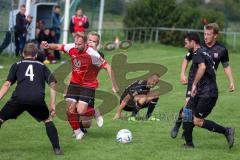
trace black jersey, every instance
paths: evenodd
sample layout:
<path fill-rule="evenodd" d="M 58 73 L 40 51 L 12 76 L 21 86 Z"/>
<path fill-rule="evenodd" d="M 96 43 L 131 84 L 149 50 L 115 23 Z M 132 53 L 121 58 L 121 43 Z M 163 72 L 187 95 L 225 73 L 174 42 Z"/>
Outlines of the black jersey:
<path fill-rule="evenodd" d="M 52 82 L 56 82 L 50 71 L 45 65 L 40 62 L 32 60 L 22 60 L 18 62 L 14 64 L 13 64 L 9 72 L 9 74 L 6 81 L 10 81 L 12 85 L 13 84 L 17 81 L 17 85 L 15 90 L 12 95 L 12 99 L 14 99 L 21 103 L 26 104 L 33 104 L 40 103 L 44 102 L 45 92 L 45 82 L 49 83 L 50 84 Z"/>
<path fill-rule="evenodd" d="M 194 80 L 195 74 L 193 71 L 193 67 L 192 63 L 189 70 L 188 79 L 188 85 L 190 85 L 191 86 Z M 193 52 L 190 52 L 190 51 L 186 54 L 185 58 L 187 61 L 191 61 L 193 58 Z"/>
<path fill-rule="evenodd" d="M 211 47 L 208 47 L 205 43 L 203 46 L 206 50 L 209 55 L 213 58 L 213 60 L 215 63 L 214 68 L 215 66 L 215 70 L 217 70 L 220 62 L 221 62 L 224 68 L 228 66 L 229 65 L 229 61 L 228 50 L 221 44 L 217 42 Z"/>
<path fill-rule="evenodd" d="M 139 95 L 147 95 L 149 93 L 150 89 L 150 88 L 147 87 L 147 81 L 145 80 L 140 80 L 136 81 L 127 87 L 121 97 L 121 102 L 128 94 L 132 97 L 131 98 L 128 103 L 129 106 L 134 106 L 135 104 L 133 100 L 134 96 Z"/>
<path fill-rule="evenodd" d="M 193 72 L 195 76 L 198 69 L 198 64 L 203 63 L 205 64 L 206 68 L 205 72 L 201 79 L 200 80 L 197 85 L 197 95 L 195 96 L 202 97 L 217 97 L 218 95 L 218 90 L 216 82 L 216 78 L 214 66 L 214 62 L 212 58 L 203 48 L 199 48 L 193 55 L 192 66 Z"/>

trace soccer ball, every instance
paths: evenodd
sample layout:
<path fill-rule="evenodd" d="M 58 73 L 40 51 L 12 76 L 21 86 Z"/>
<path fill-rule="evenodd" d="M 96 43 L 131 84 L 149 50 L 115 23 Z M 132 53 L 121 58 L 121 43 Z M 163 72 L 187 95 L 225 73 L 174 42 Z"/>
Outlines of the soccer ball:
<path fill-rule="evenodd" d="M 122 129 L 120 130 L 119 130 L 116 137 L 116 141 L 120 143 L 130 143 L 131 142 L 133 137 L 132 136 L 131 130 L 130 132 L 128 129 Z"/>

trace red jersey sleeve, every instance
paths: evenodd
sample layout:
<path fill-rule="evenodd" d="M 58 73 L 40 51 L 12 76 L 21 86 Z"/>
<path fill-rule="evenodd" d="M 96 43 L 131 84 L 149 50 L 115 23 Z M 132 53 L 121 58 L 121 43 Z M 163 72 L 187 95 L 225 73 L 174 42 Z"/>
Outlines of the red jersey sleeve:
<path fill-rule="evenodd" d="M 69 51 L 73 48 L 75 48 L 75 44 L 73 43 L 69 44 L 63 44 L 61 47 L 61 51 L 65 52 L 63 53 L 68 53 L 69 55 Z"/>

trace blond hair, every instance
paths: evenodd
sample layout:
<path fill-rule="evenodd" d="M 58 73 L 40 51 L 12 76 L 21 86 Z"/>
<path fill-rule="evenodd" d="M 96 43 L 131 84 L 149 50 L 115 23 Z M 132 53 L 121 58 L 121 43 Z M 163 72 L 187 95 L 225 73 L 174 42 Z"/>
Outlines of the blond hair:
<path fill-rule="evenodd" d="M 213 30 L 214 34 L 218 34 L 219 32 L 219 25 L 216 23 L 210 23 L 204 26 L 204 30 Z"/>

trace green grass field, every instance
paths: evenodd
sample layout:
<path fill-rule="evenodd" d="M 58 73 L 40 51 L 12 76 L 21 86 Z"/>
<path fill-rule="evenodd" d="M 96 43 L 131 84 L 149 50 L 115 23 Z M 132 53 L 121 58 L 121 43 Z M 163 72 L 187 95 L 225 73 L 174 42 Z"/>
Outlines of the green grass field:
<path fill-rule="evenodd" d="M 230 54 L 230 59 L 235 79 L 236 86 L 236 90 L 233 94 L 228 92 L 228 82 L 220 65 L 217 75 L 219 90 L 219 100 L 212 113 L 208 118 L 226 126 L 236 127 L 235 144 L 233 148 L 229 150 L 225 137 L 209 131 L 195 127 L 194 132 L 194 140 L 196 148 L 193 150 L 187 150 L 180 147 L 185 142 L 179 136 L 175 139 L 170 139 L 170 131 L 174 121 L 174 117 L 182 106 L 185 99 L 185 94 L 186 86 L 179 84 L 179 75 L 181 63 L 186 51 L 185 49 L 153 44 L 146 44 L 142 45 L 137 45 L 125 52 L 128 56 L 128 63 L 156 63 L 161 64 L 168 68 L 168 72 L 160 78 L 173 86 L 173 90 L 170 92 L 161 96 L 157 106 L 155 112 L 162 115 L 160 122 L 150 122 L 146 121 L 130 122 L 123 120 L 112 121 L 116 108 L 112 111 L 104 115 L 104 127 L 98 129 L 94 120 L 93 127 L 89 129 L 87 134 L 82 141 L 77 141 L 71 137 L 72 132 L 67 122 L 56 117 L 54 121 L 58 129 L 61 145 L 65 153 L 64 157 L 57 157 L 53 154 L 51 146 L 45 133 L 45 128 L 43 124 L 37 122 L 26 113 L 22 115 L 16 120 L 10 120 L 3 125 L 0 132 L 0 160 L 29 160 L 35 159 L 39 160 L 52 159 L 74 160 L 78 159 L 89 160 L 146 160 L 154 160 L 158 159 L 165 160 L 206 160 L 239 159 L 240 155 L 239 135 L 240 131 L 239 122 L 239 117 L 240 110 L 237 104 L 239 101 L 239 79 L 240 75 L 239 68 L 239 64 L 240 54 Z M 117 131 L 124 128 L 131 130 L 133 134 L 133 141 L 129 144 L 119 144 L 115 142 L 115 138 Z M 0 62 L 5 68 L 0 70 L 0 79 L 2 84 L 6 78 L 9 68 L 13 62 L 17 61 L 17 59 L 4 56 L 0 56 Z M 111 91 L 106 74 L 103 70 L 100 74 L 100 89 Z M 4 105 L 11 95 L 13 87 L 0 103 L 0 108 Z M 106 53 L 108 61 L 111 63 L 111 58 L 121 50 L 117 50 L 114 52 Z M 49 88 L 46 88 L 46 99 L 49 103 Z M 52 69 L 56 68 L 59 64 L 48 66 Z M 60 101 L 64 98 L 59 94 L 57 101 Z M 146 110 L 142 110 L 140 114 L 145 114 Z M 136 72 L 133 76 L 138 76 Z"/>

